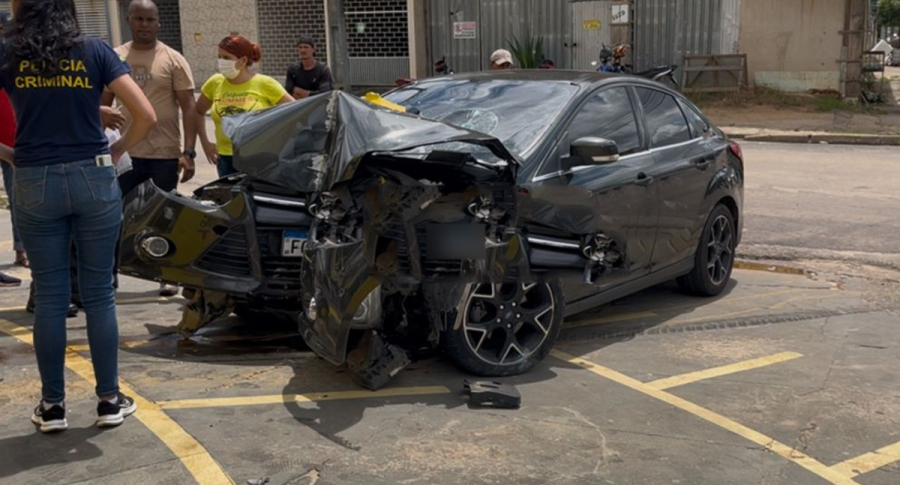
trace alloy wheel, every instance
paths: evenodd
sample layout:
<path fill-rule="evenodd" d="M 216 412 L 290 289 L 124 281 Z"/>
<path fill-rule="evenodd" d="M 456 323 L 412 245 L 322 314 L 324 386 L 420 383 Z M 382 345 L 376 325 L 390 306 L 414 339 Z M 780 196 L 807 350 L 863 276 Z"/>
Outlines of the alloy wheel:
<path fill-rule="evenodd" d="M 711 282 L 715 285 L 720 285 L 729 275 L 734 259 L 734 232 L 732 224 L 727 217 L 723 215 L 719 215 L 710 227 L 710 235 L 707 250 L 707 271 Z"/>
<path fill-rule="evenodd" d="M 470 293 L 462 312 L 463 320 L 462 324 L 466 343 L 473 354 L 483 361 L 493 365 L 508 366 L 516 365 L 537 352 L 550 334 L 557 307 L 552 289 L 548 283 L 514 283 L 501 285 L 489 284 L 473 285 L 474 290 Z"/>

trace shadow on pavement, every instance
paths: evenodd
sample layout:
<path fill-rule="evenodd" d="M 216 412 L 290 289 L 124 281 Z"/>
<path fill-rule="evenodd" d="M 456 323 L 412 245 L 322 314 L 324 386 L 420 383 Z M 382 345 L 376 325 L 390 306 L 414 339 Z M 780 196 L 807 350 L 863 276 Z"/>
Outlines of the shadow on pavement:
<path fill-rule="evenodd" d="M 54 468 L 53 465 L 61 465 L 90 460 L 101 457 L 103 453 L 99 447 L 88 441 L 101 434 L 102 430 L 92 426 L 87 428 L 71 428 L 63 433 L 46 435 L 35 429 L 33 433 L 26 435 L 0 439 L 0 479 L 42 467 L 49 467 L 46 472 L 38 472 L 46 477 L 48 482 L 55 482 L 57 479 L 50 479 L 49 475 L 59 475 L 58 479 L 62 479 L 63 468 Z"/>
<path fill-rule="evenodd" d="M 308 351 L 294 324 L 273 319 L 248 321 L 233 316 L 208 325 L 190 339 L 181 339 L 175 332 L 175 326 L 144 324 L 151 336 L 148 344 L 122 350 L 129 353 L 182 362 L 201 362 L 234 366 L 270 366 L 274 364 L 292 367 L 293 375 L 280 392 L 285 398 L 284 407 L 299 424 L 305 426 L 332 442 L 347 449 L 358 450 L 360 446 L 343 438 L 341 434 L 359 423 L 368 410 L 399 404 L 433 406 L 451 409 L 467 406 L 467 401 L 461 396 L 464 379 L 486 379 L 468 374 L 445 361 L 439 351 L 427 352 L 417 357 L 412 365 L 399 374 L 388 387 L 431 386 L 446 386 L 453 394 L 345 400 L 324 400 L 311 403 L 299 403 L 288 396 L 307 393 L 329 391 L 321 388 L 309 389 L 317 381 L 308 374 L 322 368 L 325 363 L 288 357 L 287 352 Z M 591 330 L 590 339 L 580 335 L 582 355 L 634 338 L 635 334 L 662 325 L 678 316 L 727 297 L 739 283 L 733 280 L 723 294 L 714 298 L 701 298 L 686 296 L 673 285 L 666 284 L 644 291 L 567 321 L 570 326 L 625 309 L 631 311 L 653 311 L 656 304 L 671 308 L 652 317 L 609 324 L 571 329 L 563 328 L 561 340 L 569 340 L 573 330 Z M 573 369 L 579 367 L 549 358 L 531 371 L 520 376 L 488 379 L 515 385 L 526 385 L 557 379 L 556 369 Z M 345 378 L 331 381 L 333 390 L 346 389 L 350 384 L 350 376 L 340 371 L 335 375 Z M 259 359 L 260 354 L 265 354 L 267 358 Z"/>

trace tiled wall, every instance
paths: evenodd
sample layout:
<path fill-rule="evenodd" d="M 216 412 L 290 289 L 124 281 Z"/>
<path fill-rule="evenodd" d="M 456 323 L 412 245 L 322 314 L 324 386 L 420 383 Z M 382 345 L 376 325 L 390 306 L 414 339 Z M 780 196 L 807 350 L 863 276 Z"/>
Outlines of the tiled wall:
<path fill-rule="evenodd" d="M 257 0 L 260 38 L 260 44 L 263 50 L 263 71 L 279 80 L 283 78 L 289 65 L 299 62 L 296 44 L 300 37 L 312 37 L 316 43 L 318 59 L 327 63 L 325 12 L 323 0 Z"/>
<path fill-rule="evenodd" d="M 193 69 L 195 80 L 199 88 L 216 71 L 217 46 L 222 39 L 234 33 L 241 35 L 255 42 L 259 42 L 256 0 L 190 0 L 181 2 L 180 10 L 182 33 L 183 53 Z M 263 59 L 265 62 L 266 52 L 263 46 Z"/>

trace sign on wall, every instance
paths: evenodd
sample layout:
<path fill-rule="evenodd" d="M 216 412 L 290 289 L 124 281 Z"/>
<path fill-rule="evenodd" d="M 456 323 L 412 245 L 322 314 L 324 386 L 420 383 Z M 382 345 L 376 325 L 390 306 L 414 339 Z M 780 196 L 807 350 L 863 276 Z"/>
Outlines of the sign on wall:
<path fill-rule="evenodd" d="M 626 4 L 619 5 L 612 5 L 612 24 L 617 25 L 628 24 L 630 20 L 629 16 L 630 10 L 630 5 Z"/>
<path fill-rule="evenodd" d="M 453 22 L 453 39 L 477 39 L 477 22 L 473 21 L 467 21 L 465 22 Z"/>
<path fill-rule="evenodd" d="M 589 31 L 597 31 L 602 30 L 602 22 L 597 19 L 589 19 L 583 21 L 583 29 Z"/>

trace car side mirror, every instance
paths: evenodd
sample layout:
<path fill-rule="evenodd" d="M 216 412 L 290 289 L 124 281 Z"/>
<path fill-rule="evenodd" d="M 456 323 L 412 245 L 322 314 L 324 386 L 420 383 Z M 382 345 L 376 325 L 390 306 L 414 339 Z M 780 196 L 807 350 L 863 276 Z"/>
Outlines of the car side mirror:
<path fill-rule="evenodd" d="M 570 157 L 566 160 L 567 170 L 579 166 L 583 166 L 604 165 L 613 163 L 619 160 L 619 152 L 617 144 L 611 140 L 593 137 L 586 137 L 575 140 L 572 144 L 570 150 Z"/>

